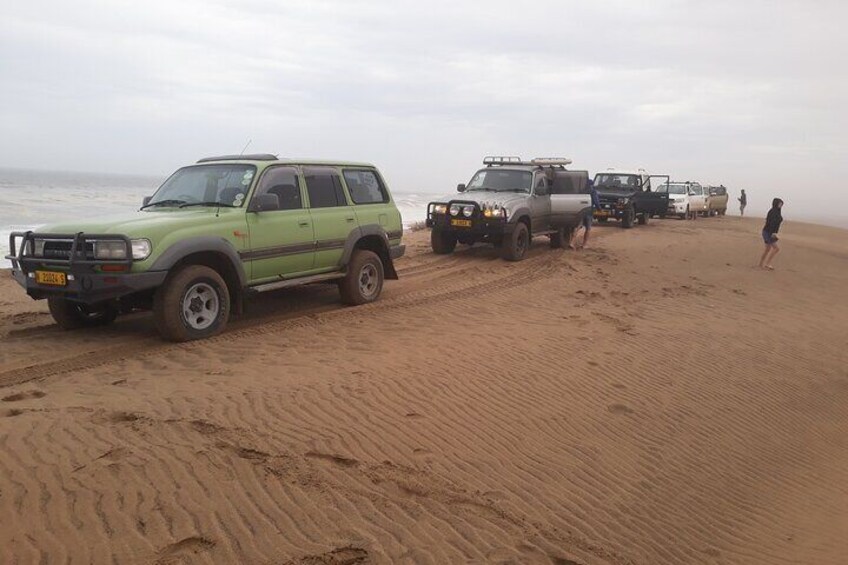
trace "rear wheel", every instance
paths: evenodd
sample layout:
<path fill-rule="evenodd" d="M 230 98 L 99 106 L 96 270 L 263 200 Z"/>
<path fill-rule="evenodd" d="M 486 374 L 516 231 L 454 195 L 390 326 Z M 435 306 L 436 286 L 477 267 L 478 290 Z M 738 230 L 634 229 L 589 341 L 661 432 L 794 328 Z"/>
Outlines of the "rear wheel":
<path fill-rule="evenodd" d="M 529 247 L 530 241 L 529 231 L 526 224 L 519 222 L 516 226 L 512 234 L 504 239 L 503 245 L 501 250 L 503 259 L 510 261 L 519 261 L 524 258 Z"/>
<path fill-rule="evenodd" d="M 59 297 L 48 298 L 48 307 L 51 315 L 57 324 L 64 330 L 69 330 L 107 325 L 111 323 L 117 318 L 119 311 L 116 304 L 109 302 L 91 305 L 75 302 Z"/>
<path fill-rule="evenodd" d="M 338 284 L 343 304 L 350 305 L 361 305 L 375 301 L 380 296 L 384 280 L 384 271 L 382 262 L 377 254 L 371 251 L 359 249 L 355 251 L 348 266 L 346 277 Z"/>
<path fill-rule="evenodd" d="M 648 224 L 650 216 L 648 213 L 643 213 L 638 216 L 638 222 L 640 225 L 644 225 Z"/>
<path fill-rule="evenodd" d="M 608 218 L 606 217 L 598 217 L 597 220 L 601 223 L 606 223 L 608 220 Z"/>
<path fill-rule="evenodd" d="M 154 321 L 159 332 L 165 339 L 178 342 L 207 338 L 219 333 L 226 327 L 230 312 L 230 298 L 227 284 L 216 270 L 202 265 L 191 265 L 181 269 L 175 273 L 158 289 L 154 298 Z"/>
<path fill-rule="evenodd" d="M 453 252 L 457 244 L 457 239 L 454 234 L 433 228 L 431 232 L 431 248 L 435 254 L 449 254 Z"/>

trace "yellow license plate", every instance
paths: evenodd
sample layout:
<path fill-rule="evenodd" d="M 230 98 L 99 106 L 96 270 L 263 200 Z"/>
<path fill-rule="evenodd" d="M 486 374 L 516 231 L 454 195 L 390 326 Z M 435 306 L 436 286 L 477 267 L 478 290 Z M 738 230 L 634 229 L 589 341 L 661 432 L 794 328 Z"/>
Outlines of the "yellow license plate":
<path fill-rule="evenodd" d="M 596 210 L 594 213 L 595 216 L 601 216 L 601 217 L 610 215 L 611 213 L 610 211 L 604 210 Z"/>
<path fill-rule="evenodd" d="M 469 220 L 451 219 L 451 225 L 455 227 L 472 227 L 472 222 L 473 221 Z"/>
<path fill-rule="evenodd" d="M 66 286 L 67 282 L 65 273 L 59 272 L 39 271 L 35 271 L 35 278 L 37 283 L 42 284 L 56 286 Z"/>

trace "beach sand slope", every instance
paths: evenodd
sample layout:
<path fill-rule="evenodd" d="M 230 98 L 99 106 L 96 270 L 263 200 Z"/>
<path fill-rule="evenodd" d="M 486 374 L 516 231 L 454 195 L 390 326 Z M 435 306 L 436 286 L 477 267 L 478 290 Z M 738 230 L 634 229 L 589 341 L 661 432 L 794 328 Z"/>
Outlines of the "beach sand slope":
<path fill-rule="evenodd" d="M 426 231 L 408 235 L 409 255 L 398 262 L 401 280 L 387 283 L 380 302 L 359 308 L 341 308 L 334 286 L 318 285 L 260 297 L 221 337 L 177 346 L 159 341 L 148 314 L 129 315 L 111 327 L 85 332 L 62 332 L 52 325 L 43 302 L 31 302 L 4 272 L 0 288 L 0 563 L 531 563 L 580 564 L 749 563 L 842 564 L 848 559 L 848 279 L 848 231 L 786 222 L 774 273 L 753 268 L 761 251 L 758 221 L 720 218 L 695 222 L 659 221 L 631 230 L 598 226 L 590 250 L 550 250 L 540 237 L 524 262 L 506 263 L 484 245 L 441 257 L 430 254 Z"/>

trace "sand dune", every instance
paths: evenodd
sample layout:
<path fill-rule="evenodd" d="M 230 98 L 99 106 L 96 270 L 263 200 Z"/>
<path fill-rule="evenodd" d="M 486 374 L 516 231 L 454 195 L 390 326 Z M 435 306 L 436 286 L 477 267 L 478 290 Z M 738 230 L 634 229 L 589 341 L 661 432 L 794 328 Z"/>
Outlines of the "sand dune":
<path fill-rule="evenodd" d="M 52 326 L 43 303 L 30 302 L 5 274 L 0 284 L 0 563 L 547 563 L 564 564 L 756 563 L 841 564 L 848 560 L 848 307 L 844 293 L 848 264 L 848 231 L 787 222 L 777 272 L 757 271 L 759 221 L 718 218 L 696 222 L 664 221 L 629 231 L 599 226 L 592 250 L 550 250 L 541 238 L 523 263 L 505 263 L 489 247 L 466 248 L 449 257 L 430 255 L 426 232 L 408 235 L 409 255 L 399 262 L 401 281 L 388 283 L 379 304 L 342 309 L 333 286 L 314 286 L 262 297 L 224 335 L 202 342 L 176 345 L 160 342 L 148 315 L 132 315 L 104 330 L 64 333 Z"/>

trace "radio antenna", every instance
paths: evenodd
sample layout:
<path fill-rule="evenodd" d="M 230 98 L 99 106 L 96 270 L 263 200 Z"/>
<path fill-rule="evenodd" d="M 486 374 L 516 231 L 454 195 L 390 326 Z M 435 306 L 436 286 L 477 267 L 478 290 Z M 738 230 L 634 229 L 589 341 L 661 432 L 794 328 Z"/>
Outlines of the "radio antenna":
<path fill-rule="evenodd" d="M 252 139 L 249 139 L 239 155 L 242 156 L 246 150 L 250 145 L 252 143 Z"/>

